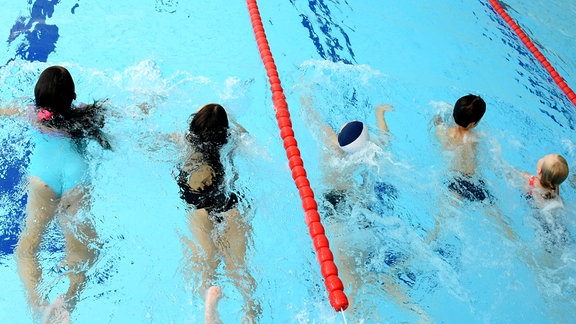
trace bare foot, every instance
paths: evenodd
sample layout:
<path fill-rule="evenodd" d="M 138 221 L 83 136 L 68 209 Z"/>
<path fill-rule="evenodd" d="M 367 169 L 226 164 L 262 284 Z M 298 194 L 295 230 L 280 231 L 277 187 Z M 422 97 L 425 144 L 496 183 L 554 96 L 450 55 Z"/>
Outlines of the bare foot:
<path fill-rule="evenodd" d="M 70 324 L 70 314 L 67 308 L 66 302 L 62 296 L 58 296 L 49 306 L 45 308 L 42 320 L 42 324 Z"/>
<path fill-rule="evenodd" d="M 205 324 L 209 324 L 222 323 L 220 319 L 217 307 L 218 302 L 222 296 L 221 288 L 216 286 L 212 286 L 208 288 L 206 293 L 205 308 Z"/>

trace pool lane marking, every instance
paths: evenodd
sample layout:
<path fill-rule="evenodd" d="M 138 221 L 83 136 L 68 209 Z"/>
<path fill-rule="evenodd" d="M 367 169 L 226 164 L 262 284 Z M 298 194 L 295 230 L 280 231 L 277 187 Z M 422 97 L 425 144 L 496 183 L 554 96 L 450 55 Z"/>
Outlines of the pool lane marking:
<path fill-rule="evenodd" d="M 549 73 L 554 81 L 566 95 L 573 104 L 576 105 L 576 95 L 573 91 L 550 63 L 521 28 L 504 9 L 497 0 L 488 0 L 494 9 L 518 36 L 528 49 Z"/>
<path fill-rule="evenodd" d="M 299 191 L 305 215 L 305 223 L 307 224 L 320 267 L 331 305 L 337 311 L 344 311 L 348 306 L 348 299 L 344 292 L 343 284 L 338 275 L 338 270 L 329 246 L 329 242 L 320 218 L 316 201 L 306 174 L 294 134 L 286 100 L 263 26 L 260 14 L 256 0 L 246 0 L 256 41 L 271 87 L 273 104 L 275 109 L 277 122 L 289 162 L 289 166 L 292 172 L 292 177 Z"/>

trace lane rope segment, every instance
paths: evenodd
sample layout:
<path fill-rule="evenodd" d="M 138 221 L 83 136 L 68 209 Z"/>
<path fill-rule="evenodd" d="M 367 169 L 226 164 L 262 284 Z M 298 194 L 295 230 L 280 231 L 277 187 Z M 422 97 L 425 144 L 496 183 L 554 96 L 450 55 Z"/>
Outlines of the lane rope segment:
<path fill-rule="evenodd" d="M 548 72 L 554 81 L 566 95 L 571 102 L 576 106 L 576 95 L 573 91 L 541 52 L 522 29 L 511 17 L 504 9 L 501 5 L 498 0 L 489 0 L 489 2 L 493 8 L 502 18 L 517 35 L 527 48 Z"/>
<path fill-rule="evenodd" d="M 320 267 L 331 305 L 335 311 L 344 311 L 348 306 L 348 300 L 342 282 L 338 276 L 338 271 L 321 221 L 313 191 L 308 180 L 293 131 L 287 102 L 281 84 L 277 70 L 266 36 L 256 0 L 246 0 L 257 45 L 271 86 L 272 96 L 277 121 L 284 147 L 288 158 L 292 176 L 301 197 L 305 218 Z"/>

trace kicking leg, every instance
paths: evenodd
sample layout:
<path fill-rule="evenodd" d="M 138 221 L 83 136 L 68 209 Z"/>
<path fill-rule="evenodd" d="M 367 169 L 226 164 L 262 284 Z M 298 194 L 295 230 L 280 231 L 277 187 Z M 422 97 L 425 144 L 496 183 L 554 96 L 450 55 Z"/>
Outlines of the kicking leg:
<path fill-rule="evenodd" d="M 39 178 L 35 177 L 31 177 L 29 187 L 28 200 L 26 208 L 26 217 L 25 226 L 19 238 L 17 246 L 15 251 L 19 275 L 28 293 L 28 301 L 30 306 L 37 308 L 43 303 L 42 298 L 37 290 L 42 274 L 38 258 L 39 247 L 45 230 L 49 222 L 53 219 L 59 199 L 55 192 Z"/>
<path fill-rule="evenodd" d="M 66 252 L 65 261 L 68 266 L 69 270 L 68 276 L 70 280 L 70 284 L 65 297 L 69 310 L 73 310 L 86 283 L 86 273 L 95 262 L 96 260 L 99 247 L 98 237 L 91 220 L 79 215 L 80 209 L 89 209 L 89 197 L 88 192 L 84 189 L 77 187 L 63 195 L 61 204 L 63 209 L 60 220 L 64 233 L 66 244 Z"/>
<path fill-rule="evenodd" d="M 260 306 L 253 300 L 253 294 L 256 288 L 256 283 L 249 271 L 245 263 L 246 253 L 249 238 L 251 234 L 251 229 L 249 225 L 245 223 L 242 216 L 236 208 L 227 211 L 224 217 L 227 226 L 219 236 L 218 244 L 224 257 L 226 273 L 232 278 L 234 283 L 246 302 L 246 315 L 243 319 L 249 322 L 253 322 L 260 316 L 261 312 Z"/>

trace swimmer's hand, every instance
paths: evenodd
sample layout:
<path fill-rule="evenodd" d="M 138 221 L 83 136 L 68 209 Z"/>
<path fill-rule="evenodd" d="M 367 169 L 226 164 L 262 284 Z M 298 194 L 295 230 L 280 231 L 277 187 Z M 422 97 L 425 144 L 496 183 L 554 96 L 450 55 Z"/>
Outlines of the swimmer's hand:
<path fill-rule="evenodd" d="M 152 105 L 146 102 L 142 103 L 141 103 L 138 105 L 137 106 L 141 112 L 145 115 L 149 115 L 149 114 L 152 109 Z"/>
<path fill-rule="evenodd" d="M 184 139 L 184 137 L 179 133 L 174 132 L 167 135 L 166 134 L 166 139 L 175 143 L 181 143 Z"/>
<path fill-rule="evenodd" d="M 437 125 L 443 124 L 444 121 L 443 120 L 440 114 L 438 114 L 433 117 L 433 122 L 434 126 L 439 126 Z"/>
<path fill-rule="evenodd" d="M 197 192 L 202 192 L 206 187 L 210 187 L 212 185 L 212 181 L 215 175 L 213 168 L 208 165 L 202 165 L 195 171 L 190 175 L 188 180 L 188 184 L 191 190 Z"/>
<path fill-rule="evenodd" d="M 387 111 L 393 111 L 393 106 L 389 104 L 382 104 L 375 107 L 375 110 L 377 114 L 383 114 Z"/>

